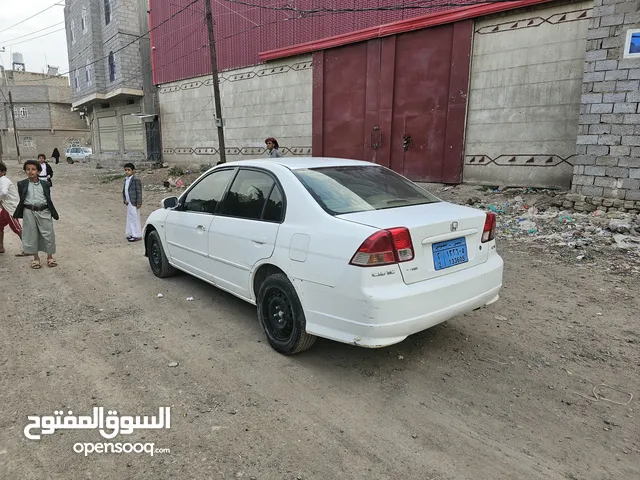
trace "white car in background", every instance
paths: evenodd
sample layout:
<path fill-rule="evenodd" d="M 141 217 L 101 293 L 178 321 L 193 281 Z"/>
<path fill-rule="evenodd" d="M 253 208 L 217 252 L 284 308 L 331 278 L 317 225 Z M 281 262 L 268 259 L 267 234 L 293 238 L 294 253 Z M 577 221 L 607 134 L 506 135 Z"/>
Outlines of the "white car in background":
<path fill-rule="evenodd" d="M 91 149 L 84 147 L 70 147 L 66 149 L 65 157 L 68 163 L 72 163 L 82 161 L 87 161 L 91 158 L 92 153 Z"/>
<path fill-rule="evenodd" d="M 497 302 L 502 284 L 503 261 L 495 249 L 496 215 L 444 202 L 395 172 L 372 163 L 334 158 L 280 158 L 265 160 L 249 160 L 223 164 L 207 171 L 180 196 L 163 199 L 163 207 L 149 215 L 144 228 L 145 254 L 156 277 L 168 277 L 180 269 L 257 306 L 258 319 L 271 346 L 280 353 L 293 354 L 311 347 L 317 336 L 365 347 L 383 347 L 403 341 L 406 337 L 463 314 Z"/>

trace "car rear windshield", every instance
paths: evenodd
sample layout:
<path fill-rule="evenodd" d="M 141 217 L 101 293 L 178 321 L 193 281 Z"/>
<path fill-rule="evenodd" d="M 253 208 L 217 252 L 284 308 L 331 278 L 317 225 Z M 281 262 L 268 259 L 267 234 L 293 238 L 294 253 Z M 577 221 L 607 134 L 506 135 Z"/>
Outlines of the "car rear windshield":
<path fill-rule="evenodd" d="M 336 215 L 417 205 L 438 202 L 439 199 L 403 177 L 388 169 L 376 166 L 338 166 L 296 170 L 293 172 L 317 202 L 330 214 Z"/>

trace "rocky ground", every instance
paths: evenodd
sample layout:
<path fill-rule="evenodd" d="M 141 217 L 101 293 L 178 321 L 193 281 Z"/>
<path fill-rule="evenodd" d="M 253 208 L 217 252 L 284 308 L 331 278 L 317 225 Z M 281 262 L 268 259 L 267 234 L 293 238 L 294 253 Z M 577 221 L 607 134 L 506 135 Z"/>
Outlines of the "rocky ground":
<path fill-rule="evenodd" d="M 282 357 L 269 348 L 259 327 L 253 307 L 183 274 L 165 281 L 152 276 L 140 245 L 125 242 L 121 174 L 81 164 L 59 165 L 53 195 L 62 219 L 56 223 L 59 268 L 30 270 L 27 259 L 12 256 L 20 247 L 14 235 L 7 231 L 7 253 L 0 256 L 0 479 L 251 479 L 390 479 L 442 480 L 491 479 L 640 479 L 640 346 L 637 218 L 621 212 L 579 214 L 562 208 L 560 193 L 519 190 L 490 191 L 468 186 L 428 186 L 442 198 L 497 212 L 500 226 L 497 244 L 506 264 L 502 299 L 491 307 L 452 320 L 389 348 L 371 350 L 320 340 L 311 350 L 294 357 Z M 28 415 L 48 415 L 61 408 L 88 413 L 93 406 L 117 409 L 121 414 L 152 415 L 160 406 L 172 406 L 171 429 L 136 432 L 124 441 L 152 443 L 171 452 L 160 454 L 77 454 L 73 450 L 74 443 L 102 441 L 96 431 L 60 431 L 36 441 L 23 437 Z M 164 188 L 167 171 L 140 174 L 145 185 L 143 218 L 158 206 L 161 198 L 181 191 L 176 187 Z M 9 166 L 14 182 L 23 177 L 17 166 Z"/>

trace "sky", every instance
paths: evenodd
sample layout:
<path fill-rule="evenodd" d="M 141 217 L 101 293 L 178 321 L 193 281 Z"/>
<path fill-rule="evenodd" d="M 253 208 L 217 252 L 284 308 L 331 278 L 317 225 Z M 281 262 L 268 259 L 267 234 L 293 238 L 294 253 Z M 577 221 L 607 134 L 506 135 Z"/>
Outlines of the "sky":
<path fill-rule="evenodd" d="M 46 72 L 47 64 L 60 67 L 59 73 L 65 73 L 68 69 L 68 61 L 66 39 L 66 34 L 64 28 L 64 0 L 58 0 L 57 5 L 17 26 L 12 26 L 53 5 L 56 0 L 26 0 L 18 1 L 0 0 L 2 4 L 0 11 L 0 63 L 11 70 L 11 52 L 18 52 L 23 54 L 27 71 L 38 72 Z M 45 36 L 39 37 L 51 32 L 56 32 Z M 1 53 L 3 46 L 6 52 Z"/>

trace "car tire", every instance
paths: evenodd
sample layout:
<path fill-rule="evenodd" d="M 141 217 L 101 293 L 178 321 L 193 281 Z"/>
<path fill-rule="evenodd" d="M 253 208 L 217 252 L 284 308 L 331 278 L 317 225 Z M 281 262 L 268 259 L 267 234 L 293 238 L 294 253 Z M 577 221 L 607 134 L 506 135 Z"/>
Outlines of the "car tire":
<path fill-rule="evenodd" d="M 67 161 L 68 164 L 73 164 L 74 162 L 72 158 L 71 157 L 67 157 L 66 161 Z"/>
<path fill-rule="evenodd" d="M 160 237 L 157 231 L 151 231 L 147 237 L 146 241 L 147 253 L 150 267 L 155 276 L 162 278 L 166 278 L 174 275 L 178 272 L 174 267 L 169 264 L 167 257 L 164 251 Z"/>
<path fill-rule="evenodd" d="M 292 355 L 308 349 L 314 344 L 316 337 L 306 332 L 306 321 L 303 308 L 294 287 L 285 274 L 279 273 L 268 276 L 258 289 L 257 302 L 257 311 L 260 324 L 267 337 L 268 342 L 274 350 L 285 355 Z"/>

